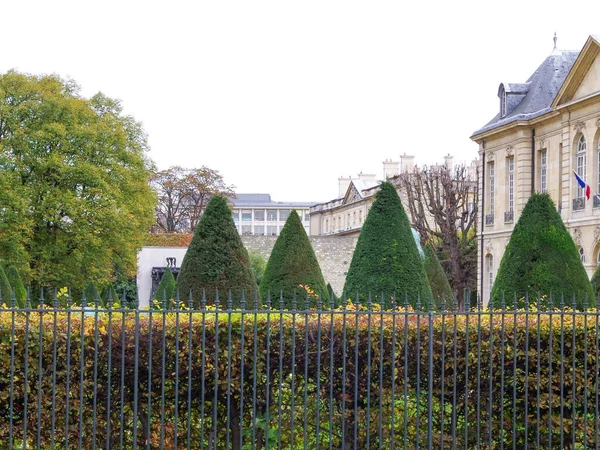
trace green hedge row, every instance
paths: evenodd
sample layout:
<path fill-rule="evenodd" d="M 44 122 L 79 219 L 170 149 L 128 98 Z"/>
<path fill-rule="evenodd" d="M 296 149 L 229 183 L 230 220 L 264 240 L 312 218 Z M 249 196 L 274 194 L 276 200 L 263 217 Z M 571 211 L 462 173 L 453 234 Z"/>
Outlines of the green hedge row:
<path fill-rule="evenodd" d="M 225 448 L 228 436 L 234 448 L 249 448 L 253 439 L 257 448 L 280 445 L 287 448 L 315 448 L 317 438 L 322 446 L 342 447 L 342 441 L 363 448 L 400 446 L 406 439 L 408 448 L 427 442 L 428 418 L 431 413 L 432 442 L 439 448 L 472 446 L 480 439 L 482 448 L 496 447 L 500 444 L 522 448 L 525 440 L 541 449 L 549 446 L 549 436 L 555 448 L 569 448 L 571 442 L 592 445 L 598 437 L 598 318 L 593 312 L 587 315 L 538 313 L 451 315 L 339 311 L 324 314 L 232 313 L 115 312 L 92 315 L 52 311 L 21 313 L 5 310 L 0 311 L 0 447 L 7 448 L 12 415 L 13 440 L 22 442 L 26 426 L 28 443 L 36 444 L 39 431 L 41 448 L 64 448 L 67 437 L 72 447 L 82 441 L 83 448 L 104 447 L 132 446 L 134 414 L 137 410 L 137 444 L 151 441 L 151 447 L 177 448 L 187 446 L 189 420 L 190 448 L 207 447 L 215 437 L 219 448 Z"/>

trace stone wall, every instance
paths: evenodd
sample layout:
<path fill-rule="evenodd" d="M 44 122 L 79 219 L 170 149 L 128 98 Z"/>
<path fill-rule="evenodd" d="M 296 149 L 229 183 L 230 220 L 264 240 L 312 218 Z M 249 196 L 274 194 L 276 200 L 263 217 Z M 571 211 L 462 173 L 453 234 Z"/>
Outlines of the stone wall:
<path fill-rule="evenodd" d="M 312 245 L 324 276 L 326 283 L 330 283 L 336 295 L 341 295 L 347 273 L 358 236 L 308 236 Z M 267 261 L 277 238 L 276 236 L 243 236 L 242 240 L 248 251 L 258 253 Z"/>

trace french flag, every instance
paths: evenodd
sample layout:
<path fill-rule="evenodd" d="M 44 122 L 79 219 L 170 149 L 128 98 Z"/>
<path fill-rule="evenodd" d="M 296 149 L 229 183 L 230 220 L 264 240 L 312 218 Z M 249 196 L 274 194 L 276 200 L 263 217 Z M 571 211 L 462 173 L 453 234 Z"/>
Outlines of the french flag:
<path fill-rule="evenodd" d="M 589 200 L 590 198 L 591 193 L 591 189 L 589 185 L 575 172 L 574 173 L 577 181 L 579 185 L 584 191 L 587 199 Z"/>

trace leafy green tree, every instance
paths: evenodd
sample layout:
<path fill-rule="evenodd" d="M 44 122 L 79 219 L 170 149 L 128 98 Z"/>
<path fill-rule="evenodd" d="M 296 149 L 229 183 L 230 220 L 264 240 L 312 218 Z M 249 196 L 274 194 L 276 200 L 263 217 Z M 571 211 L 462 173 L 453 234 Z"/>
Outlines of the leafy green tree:
<path fill-rule="evenodd" d="M 232 218 L 231 211 L 224 196 L 217 195 L 212 197 L 196 229 L 185 256 L 183 260 L 177 280 L 181 296 L 187 297 L 191 290 L 195 306 L 199 305 L 204 290 L 206 293 L 208 302 L 214 302 L 217 289 L 220 296 L 220 303 L 224 304 L 230 290 L 236 303 L 240 301 L 243 291 L 248 299 L 252 299 L 257 291 L 257 287 L 250 263 L 248 253 L 243 244 Z"/>
<path fill-rule="evenodd" d="M 11 305 L 12 299 L 12 288 L 4 270 L 0 264 L 0 292 L 2 304 L 3 303 L 7 305 Z"/>
<path fill-rule="evenodd" d="M 162 304 L 163 300 L 165 299 L 168 301 L 175 299 L 177 294 L 177 286 L 176 281 L 171 270 L 167 267 L 163 275 L 156 291 L 154 295 L 154 300 L 155 300 Z"/>
<path fill-rule="evenodd" d="M 445 300 L 446 304 L 451 306 L 454 297 L 453 292 L 447 277 L 431 244 L 427 243 L 424 249 L 425 257 L 424 262 L 425 268 L 434 299 L 438 305 L 441 303 L 442 299 Z"/>
<path fill-rule="evenodd" d="M 140 124 L 130 117 L 123 115 L 120 103 L 99 93 L 89 99 L 82 97 L 76 84 L 53 75 L 33 76 L 10 71 L 0 75 L 0 205 L 10 204 L 9 208 L 0 208 L 0 257 L 19 269 L 34 285 L 55 288 L 69 287 L 81 292 L 88 281 L 103 285 L 113 281 L 113 268 L 117 264 L 131 276 L 135 271 L 137 252 L 143 242 L 145 234 L 153 223 L 156 199 L 148 183 L 152 166 L 145 154 L 148 148 L 145 134 Z"/>
<path fill-rule="evenodd" d="M 329 303 L 329 293 L 316 257 L 297 212 L 293 209 L 275 243 L 265 270 L 260 287 L 260 295 L 264 299 L 270 291 L 273 305 L 278 306 L 279 296 L 283 295 L 285 307 L 290 308 L 294 293 L 300 296 L 300 300 L 305 298 L 307 291 L 314 301 L 319 295 L 324 305 Z"/>
<path fill-rule="evenodd" d="M 570 300 L 574 294 L 577 299 L 578 307 L 581 308 L 585 297 L 593 303 L 594 293 L 586 272 L 581 261 L 576 247 L 549 195 L 545 194 L 533 194 L 529 199 L 514 229 L 501 262 L 492 292 L 492 305 L 500 308 L 504 294 L 507 307 L 513 308 L 515 295 L 518 308 L 525 305 L 525 296 L 529 294 L 531 303 L 535 303 L 538 295 L 542 295 L 542 303 L 545 307 L 551 294 L 556 300 L 563 294 Z"/>
<path fill-rule="evenodd" d="M 353 299 L 357 294 L 363 303 L 370 294 L 376 297 L 382 294 L 387 298 L 396 294 L 402 300 L 406 294 L 410 304 L 415 307 L 419 298 L 423 308 L 427 307 L 432 295 L 424 265 L 417 248 L 407 216 L 394 186 L 389 182 L 382 183 L 363 226 L 356 245 L 344 288 L 344 294 Z"/>
<path fill-rule="evenodd" d="M 264 258 L 259 254 L 255 252 L 249 252 L 250 263 L 252 268 L 253 273 L 257 284 L 259 287 L 267 264 Z"/>
<path fill-rule="evenodd" d="M 11 287 L 15 294 L 16 304 L 23 309 L 26 305 L 27 294 L 27 290 L 24 285 L 20 277 L 19 273 L 17 269 L 13 267 L 6 267 L 5 273 Z"/>

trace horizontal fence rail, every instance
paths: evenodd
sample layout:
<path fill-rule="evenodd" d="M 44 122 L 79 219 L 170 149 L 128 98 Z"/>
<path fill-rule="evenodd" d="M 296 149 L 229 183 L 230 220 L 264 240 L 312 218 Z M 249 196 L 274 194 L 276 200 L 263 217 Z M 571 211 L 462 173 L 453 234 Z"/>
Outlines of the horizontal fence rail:
<path fill-rule="evenodd" d="M 56 298 L 23 308 L 4 305 L 0 310 L 0 449 L 78 449 L 437 449 L 598 449 L 600 444 L 599 359 L 600 318 L 597 309 L 567 307 L 563 297 L 556 308 L 541 310 L 536 299 L 523 310 L 484 310 L 481 305 L 466 311 L 457 311 L 442 304 L 437 310 L 423 311 L 393 297 L 372 298 L 363 304 L 346 299 L 338 304 L 323 305 L 318 298 L 292 299 L 287 306 L 283 298 L 265 301 L 240 299 L 235 307 L 231 296 L 220 302 L 218 297 L 209 305 L 205 295 L 195 307 L 193 301 L 165 301 L 152 309 L 128 309 L 124 302 L 88 303 L 74 307 L 69 299 L 62 308 Z"/>

